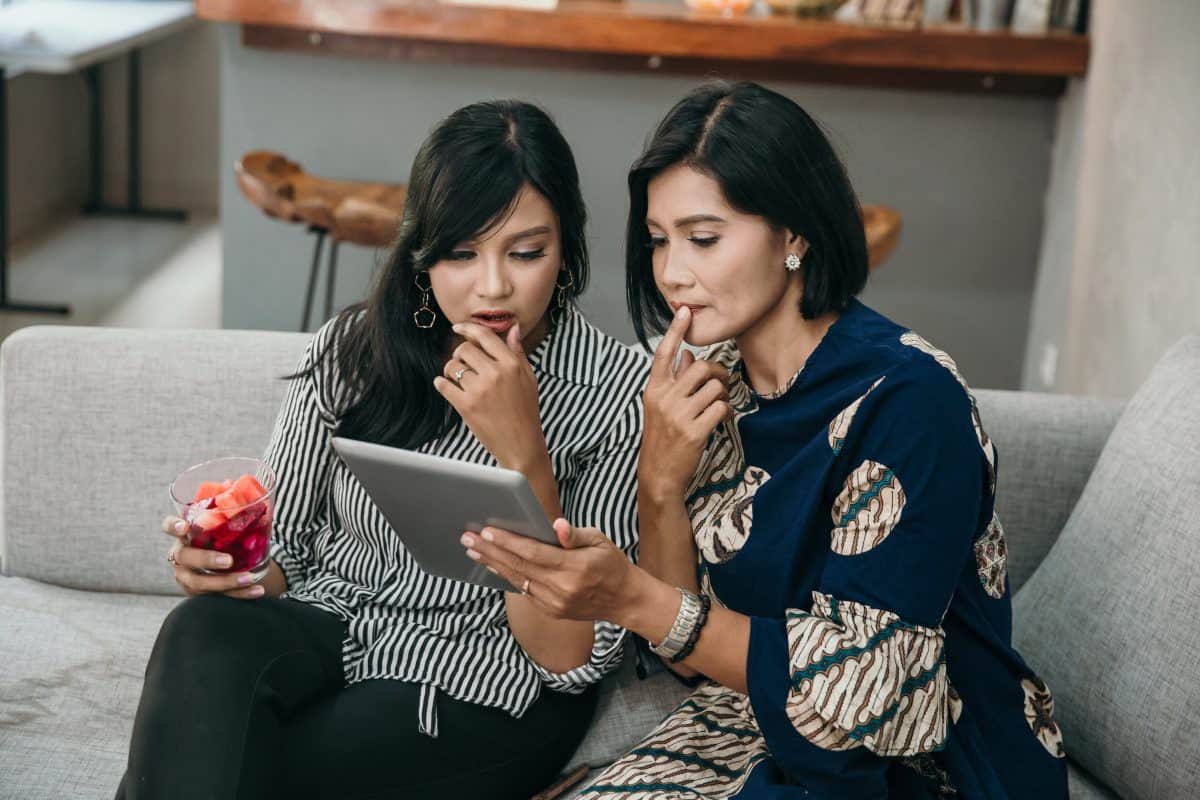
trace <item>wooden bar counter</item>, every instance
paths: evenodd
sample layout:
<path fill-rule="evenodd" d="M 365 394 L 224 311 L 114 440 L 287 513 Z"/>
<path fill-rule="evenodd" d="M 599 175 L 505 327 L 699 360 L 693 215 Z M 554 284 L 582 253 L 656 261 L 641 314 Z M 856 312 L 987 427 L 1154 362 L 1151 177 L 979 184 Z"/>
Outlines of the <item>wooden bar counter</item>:
<path fill-rule="evenodd" d="M 681 4 L 635 0 L 562 0 L 554 11 L 451 5 L 429 0 L 196 0 L 197 15 L 206 20 L 242 24 L 245 46 L 382 59 L 694 74 L 897 88 L 1051 95 L 1062 92 L 1067 78 L 1085 75 L 1090 47 L 1087 36 L 1057 33 L 1037 37 L 947 29 L 903 29 L 843 24 L 778 16 L 743 15 L 728 17 L 691 11 Z"/>

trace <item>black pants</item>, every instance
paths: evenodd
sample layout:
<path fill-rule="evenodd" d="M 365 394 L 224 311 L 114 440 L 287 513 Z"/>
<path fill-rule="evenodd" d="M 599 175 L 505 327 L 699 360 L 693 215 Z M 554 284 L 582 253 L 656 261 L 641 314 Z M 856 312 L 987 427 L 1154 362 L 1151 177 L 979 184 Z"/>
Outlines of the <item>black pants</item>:
<path fill-rule="evenodd" d="M 520 720 L 498 710 L 438 695 L 439 736 L 435 740 L 417 731 L 419 685 L 379 679 L 344 686 L 341 656 L 345 625 L 331 614 L 291 599 L 241 601 L 215 595 L 184 600 L 166 619 L 153 649 L 134 725 L 127 771 L 116 794 L 117 800 L 284 798 L 379 800 L 386 798 L 528 798 L 551 783 L 584 735 L 595 708 L 595 691 L 573 696 L 546 690 Z"/>

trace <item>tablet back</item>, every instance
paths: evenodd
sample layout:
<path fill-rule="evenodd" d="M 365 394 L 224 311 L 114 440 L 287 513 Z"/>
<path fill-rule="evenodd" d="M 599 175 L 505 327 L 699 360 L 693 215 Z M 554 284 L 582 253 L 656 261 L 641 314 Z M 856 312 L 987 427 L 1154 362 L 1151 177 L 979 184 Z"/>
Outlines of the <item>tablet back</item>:
<path fill-rule="evenodd" d="M 516 471 L 470 463 L 377 444 L 335 437 L 332 446 L 363 486 L 418 564 L 430 574 L 496 589 L 513 590 L 508 583 L 467 556 L 459 538 L 465 530 L 478 532 L 485 526 L 498 527 L 558 546 L 555 532 L 524 476 Z"/>

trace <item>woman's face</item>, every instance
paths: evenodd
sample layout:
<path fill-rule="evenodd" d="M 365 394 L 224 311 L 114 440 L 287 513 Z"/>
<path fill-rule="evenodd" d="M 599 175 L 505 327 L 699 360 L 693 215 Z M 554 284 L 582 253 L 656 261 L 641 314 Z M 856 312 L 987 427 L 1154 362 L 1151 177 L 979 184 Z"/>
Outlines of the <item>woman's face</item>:
<path fill-rule="evenodd" d="M 518 321 L 525 342 L 540 340 L 548 328 L 548 311 L 562 264 L 562 249 L 557 215 L 543 195 L 526 185 L 520 191 L 511 214 L 500 226 L 477 239 L 459 243 L 448 256 L 429 269 L 430 285 L 438 306 L 452 324 L 471 322 L 486 326 L 503 338 Z"/>
<path fill-rule="evenodd" d="M 807 244 L 785 230 L 776 230 L 761 217 L 741 213 L 728 205 L 716 180 L 686 165 L 676 165 L 655 176 L 648 185 L 647 226 L 651 242 L 653 271 L 658 290 L 674 311 L 683 304 L 692 307 L 692 321 L 685 341 L 694 346 L 703 346 L 740 336 L 783 307 L 784 301 L 794 310 L 802 292 L 799 274 L 785 270 L 785 259 L 790 252 L 803 257 Z"/>

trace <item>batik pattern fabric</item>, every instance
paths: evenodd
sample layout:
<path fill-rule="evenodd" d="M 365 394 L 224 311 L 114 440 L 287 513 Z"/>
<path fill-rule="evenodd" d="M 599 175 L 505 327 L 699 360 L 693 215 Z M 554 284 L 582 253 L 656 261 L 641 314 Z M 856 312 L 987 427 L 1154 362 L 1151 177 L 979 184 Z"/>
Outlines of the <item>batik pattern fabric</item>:
<path fill-rule="evenodd" d="M 583 794 L 584 798 L 694 798 L 698 799 L 888 798 L 892 800 L 1066 798 L 1063 738 L 1053 716 L 1053 695 L 1011 645 L 1011 598 L 1007 589 L 1007 548 L 995 504 L 997 452 L 960 370 L 945 352 L 855 300 L 840 316 L 797 374 L 773 395 L 753 393 L 735 347 L 726 342 L 702 354 L 730 368 L 733 417 L 715 430 L 686 499 L 697 545 L 700 586 L 718 604 L 750 618 L 745 692 L 705 682 L 634 749 L 603 772 Z"/>

